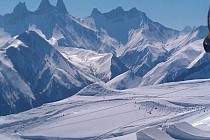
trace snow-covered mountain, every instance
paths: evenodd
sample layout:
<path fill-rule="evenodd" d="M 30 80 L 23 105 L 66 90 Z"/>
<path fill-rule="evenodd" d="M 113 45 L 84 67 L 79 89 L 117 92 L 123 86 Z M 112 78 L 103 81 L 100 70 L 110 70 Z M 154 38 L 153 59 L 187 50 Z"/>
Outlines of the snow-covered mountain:
<path fill-rule="evenodd" d="M 140 76 L 143 76 L 155 66 L 159 63 L 164 61 L 167 59 L 168 55 L 168 51 L 164 47 L 167 42 L 171 39 L 175 39 L 179 34 L 179 32 L 175 30 L 167 28 L 162 25 L 158 23 L 154 22 L 148 18 L 146 18 L 141 21 L 139 29 L 135 30 L 131 30 L 129 33 L 128 43 L 126 45 L 126 49 L 122 55 L 121 54 L 121 59 L 126 65 L 129 68 L 135 73 Z"/>
<path fill-rule="evenodd" d="M 128 11 L 124 11 L 121 7 L 119 7 L 109 12 L 103 14 L 96 9 L 93 10 L 90 17 L 84 19 L 86 25 L 94 29 L 98 29 L 102 28 L 112 37 L 116 39 L 120 42 L 124 39 L 127 38 L 126 42 L 118 47 L 116 47 L 116 51 L 122 62 L 133 72 L 137 75 L 144 77 L 141 85 L 146 85 L 163 83 L 173 81 L 180 81 L 190 79 L 204 78 L 209 76 L 204 76 L 209 73 L 206 71 L 207 67 L 203 68 L 203 64 L 204 65 L 208 63 L 208 56 L 203 52 L 202 41 L 207 33 L 207 28 L 203 26 L 197 27 L 199 28 L 186 29 L 180 32 L 166 27 L 158 23 L 153 21 L 147 17 L 145 13 L 137 10 L 135 8 Z M 128 22 L 135 22 L 132 24 L 128 24 Z M 125 30 L 120 29 L 126 26 Z M 119 83 L 115 83 L 116 85 L 120 85 L 120 80 Z M 120 36 L 115 36 L 120 33 Z M 134 16 L 128 16 L 132 14 Z"/>
<path fill-rule="evenodd" d="M 2 28 L 13 36 L 21 33 L 29 29 L 36 32 L 43 37 L 50 43 L 55 46 L 64 46 L 82 48 L 102 53 L 103 52 L 109 52 L 120 57 L 121 61 L 133 72 L 139 76 L 143 76 L 161 62 L 165 61 L 176 51 L 191 41 L 193 42 L 190 34 L 181 34 L 177 31 L 169 28 L 167 28 L 160 24 L 149 19 L 146 14 L 134 8 L 128 11 L 124 11 L 121 7 L 119 7 L 109 12 L 103 14 L 96 9 L 94 9 L 90 16 L 82 20 L 78 20 L 70 15 L 66 10 L 65 6 L 62 0 L 59 0 L 55 6 L 51 5 L 48 0 L 42 0 L 37 10 L 33 12 L 30 11 L 26 8 L 25 3 L 20 3 L 16 6 L 11 14 L 7 14 L 2 17 Z M 106 81 L 111 79 L 122 72 L 117 72 L 115 75 L 108 78 L 98 78 Z M 176 38 L 181 38 L 183 42 L 178 46 L 171 42 L 181 41 Z"/>
<path fill-rule="evenodd" d="M 153 21 L 147 17 L 145 13 L 138 10 L 134 8 L 128 11 L 124 11 L 121 7 L 117 7 L 117 8 L 111 11 L 106 13 L 102 13 L 96 9 L 93 10 L 90 16 L 84 19 L 84 23 L 91 28 L 99 30 L 102 28 L 106 31 L 108 35 L 114 38 L 121 44 L 119 47 L 114 47 L 116 48 L 117 56 L 120 56 L 120 58 L 126 65 L 130 69 L 139 76 L 143 76 L 155 66 L 159 63 L 167 59 L 168 52 L 164 47 L 168 40 L 173 39 L 179 36 L 179 32 L 175 30 L 165 27 L 158 23 Z"/>
<path fill-rule="evenodd" d="M 98 78 L 100 81 L 106 82 L 123 73 L 128 70 L 125 66 L 114 54 L 110 53 L 106 53 L 100 54 L 90 50 L 81 49 L 79 48 L 61 47 L 57 47 L 57 48 L 66 59 L 75 66 L 82 71 L 88 75 L 91 75 L 96 78 L 96 82 Z"/>
<path fill-rule="evenodd" d="M 42 104 L 48 102 L 56 101 L 71 96 L 87 85 L 93 82 L 93 79 L 85 75 L 72 64 L 68 61 L 52 46 L 44 39 L 35 32 L 31 31 L 27 31 L 22 34 L 17 36 L 2 47 L 1 51 L 0 60 L 1 73 L 0 74 L 0 97 L 1 101 L 0 110 L 1 110 L 0 114 L 3 115 L 17 112 L 41 105 Z"/>
<path fill-rule="evenodd" d="M 190 33 L 181 39 L 179 38 L 169 46 L 173 46 L 171 50 L 173 50 L 173 51 L 172 55 L 168 58 L 168 60 L 159 64 L 155 67 L 143 77 L 143 79 L 141 85 L 146 85 L 164 83 L 174 81 L 179 81 L 192 79 L 209 78 L 210 78 L 207 64 L 210 64 L 209 57 L 205 52 L 203 48 L 203 39 L 206 35 L 207 31 L 207 27 L 201 26 L 200 26 Z"/>

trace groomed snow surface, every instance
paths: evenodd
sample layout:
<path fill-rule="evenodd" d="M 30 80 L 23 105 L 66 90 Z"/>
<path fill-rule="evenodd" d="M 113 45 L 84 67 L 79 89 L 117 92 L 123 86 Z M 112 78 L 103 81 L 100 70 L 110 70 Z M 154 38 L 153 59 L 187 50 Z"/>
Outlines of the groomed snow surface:
<path fill-rule="evenodd" d="M 32 109 L 28 111 L 13 115 L 4 116 L 0 117 L 0 139 L 2 140 L 13 139 L 50 140 L 59 139 L 64 140 L 68 139 L 73 140 L 84 139 L 95 140 L 99 139 L 122 140 L 166 140 L 175 139 L 188 140 L 192 139 L 197 140 L 210 139 L 210 111 L 209 113 L 210 106 L 209 102 L 210 96 L 210 80 L 195 80 L 185 82 L 171 83 L 153 86 L 149 86 L 120 91 L 111 89 L 105 86 L 97 86 L 101 88 L 94 88 L 89 92 L 94 92 L 94 94 L 85 94 L 88 88 L 95 87 L 90 85 L 84 90 L 73 96 L 57 102 L 45 104 L 40 107 Z"/>

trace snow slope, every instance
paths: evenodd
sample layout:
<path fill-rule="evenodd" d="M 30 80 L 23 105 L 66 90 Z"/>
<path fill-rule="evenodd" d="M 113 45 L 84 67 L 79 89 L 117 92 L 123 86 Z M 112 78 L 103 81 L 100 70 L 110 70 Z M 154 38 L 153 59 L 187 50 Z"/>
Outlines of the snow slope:
<path fill-rule="evenodd" d="M 139 77 L 129 70 L 130 71 L 128 71 L 117 76 L 113 79 L 106 83 L 105 85 L 115 89 L 122 90 L 136 87 L 141 83 L 141 79 L 143 78 Z"/>
<path fill-rule="evenodd" d="M 57 48 L 66 59 L 75 66 L 82 71 L 88 75 L 91 75 L 97 79 L 99 79 L 102 81 L 106 82 L 120 74 L 128 70 L 125 66 L 114 54 L 108 53 L 103 53 L 103 54 L 88 50 L 75 48 L 65 47 L 57 47 Z M 95 80 L 98 81 L 100 80 Z"/>
<path fill-rule="evenodd" d="M 167 133 L 173 137 L 177 139 L 182 139 L 199 140 L 203 140 L 201 139 L 205 140 L 210 139 L 210 132 L 208 131 L 203 131 L 197 128 L 195 128 L 191 125 L 185 122 L 181 122 L 181 123 L 174 124 L 169 126 L 166 130 Z"/>
<path fill-rule="evenodd" d="M 11 39 L 11 35 L 5 32 L 4 29 L 0 28 L 0 47 L 1 47 L 7 42 Z"/>
<path fill-rule="evenodd" d="M 0 134 L 7 137 L 15 136 L 15 138 L 26 139 L 90 139 L 94 140 L 99 139 L 109 139 L 107 138 L 118 139 L 133 138 L 136 132 L 144 130 L 144 134 L 155 136 L 158 132 L 161 138 L 169 136 L 163 131 L 176 127 L 177 131 L 181 130 L 181 133 L 188 132 L 197 135 L 204 131 L 209 131 L 209 121 L 201 121 L 208 119 L 210 114 L 209 109 L 210 105 L 209 98 L 209 94 L 210 80 L 193 80 L 195 81 L 190 81 L 166 84 L 154 86 L 143 87 L 121 91 L 112 90 L 107 87 L 93 88 L 97 86 L 88 86 L 92 91 L 99 94 L 86 94 L 87 90 L 82 91 L 76 95 L 57 102 L 45 104 L 42 106 L 28 111 L 13 115 L 4 116 L 0 117 Z M 192 125 L 185 124 L 179 124 L 179 122 L 187 122 Z M 198 130 L 192 126 L 198 127 L 203 130 Z M 154 129 L 155 127 L 160 130 Z"/>
<path fill-rule="evenodd" d="M 160 129 L 153 127 L 142 130 L 138 132 L 137 133 L 137 140 L 170 140 L 174 139 L 185 140 L 205 140 L 210 139 L 210 131 L 204 131 L 194 127 L 188 123 L 186 122 L 181 122 L 173 124 L 167 126 L 164 131 L 164 129 Z"/>
<path fill-rule="evenodd" d="M 137 132 L 137 140 L 174 140 L 172 137 L 165 132 L 160 130 L 156 128 L 149 128 L 145 129 L 139 132 Z"/>

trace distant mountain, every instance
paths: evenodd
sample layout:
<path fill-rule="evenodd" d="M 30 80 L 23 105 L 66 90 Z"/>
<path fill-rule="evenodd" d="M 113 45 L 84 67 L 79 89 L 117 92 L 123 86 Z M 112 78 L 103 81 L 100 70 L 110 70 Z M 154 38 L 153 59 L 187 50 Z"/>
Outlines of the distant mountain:
<path fill-rule="evenodd" d="M 26 8 L 25 3 L 19 3 L 15 8 L 11 14 L 6 14 L 3 18 L 3 24 L 2 28 L 13 36 L 20 34 L 25 31 L 30 30 L 35 31 L 44 38 L 51 44 L 54 46 L 61 46 L 81 48 L 95 51 L 101 53 L 107 52 L 115 55 L 120 58 L 123 63 L 130 69 L 139 76 L 143 76 L 150 70 L 159 63 L 165 61 L 167 58 L 168 53 L 164 46 L 168 39 L 175 38 L 178 36 L 179 32 L 165 27 L 158 23 L 154 22 L 147 17 L 146 14 L 134 8 L 128 11 L 124 11 L 121 7 L 119 7 L 107 13 L 103 14 L 96 9 L 93 10 L 90 17 L 80 20 L 78 20 L 67 13 L 65 6 L 62 0 L 59 0 L 55 6 L 51 5 L 48 0 L 42 0 L 37 10 L 33 12 L 30 11 Z"/>
<path fill-rule="evenodd" d="M 130 69 L 135 73 L 140 76 L 144 75 L 155 66 L 159 63 L 165 61 L 167 58 L 168 53 L 164 46 L 170 38 L 171 39 L 175 38 L 179 35 L 179 31 L 174 30 L 169 28 L 167 28 L 160 24 L 149 19 L 144 12 L 139 11 L 135 8 L 128 11 L 124 11 L 121 7 L 117 7 L 117 8 L 111 11 L 106 13 L 102 13 L 96 9 L 93 10 L 90 16 L 84 19 L 85 24 L 91 28 L 98 30 L 102 28 L 106 31 L 108 35 L 116 39 L 120 43 L 125 44 L 119 47 L 115 47 L 117 54 L 120 58 L 126 65 Z"/>
<path fill-rule="evenodd" d="M 87 76 L 75 67 L 69 62 L 52 46 L 35 32 L 31 31 L 27 31 L 11 40 L 1 49 L 0 61 L 1 65 L 0 78 L 0 98 L 1 102 L 0 109 L 1 110 L 0 115 L 19 112 L 34 107 L 38 106 L 44 103 L 49 102 L 56 101 L 71 96 L 77 92 L 82 88 L 92 83 L 93 79 Z"/>
<path fill-rule="evenodd" d="M 64 4 L 62 0 L 58 0 L 56 6 L 52 6 L 48 0 L 42 0 L 39 6 L 36 10 L 32 12 L 27 9 L 24 3 L 20 2 L 14 9 L 12 13 L 4 15 L 2 18 L 2 24 L 0 24 L 4 31 L 9 33 L 12 37 L 20 34 L 28 30 L 32 30 L 35 31 L 47 39 L 53 45 L 72 47 L 83 48 L 96 51 L 106 52 L 110 52 L 115 53 L 115 46 L 118 46 L 118 42 L 111 38 L 102 30 L 95 31 L 87 27 L 81 23 L 75 18 L 68 13 Z"/>
<path fill-rule="evenodd" d="M 126 44 L 126 48 L 125 50 L 120 57 L 120 58 L 126 65 L 129 68 L 135 73 L 140 76 L 143 76 L 155 66 L 159 63 L 162 62 L 166 61 L 167 58 L 169 54 L 165 47 L 165 45 L 169 40 L 174 39 L 179 36 L 179 32 L 175 30 L 168 28 L 167 28 L 162 25 L 158 23 L 154 22 L 148 18 L 146 18 L 141 21 L 139 29 L 135 30 L 131 30 L 129 33 L 128 43 Z"/>
<path fill-rule="evenodd" d="M 182 31 L 184 33 L 189 33 L 193 31 L 196 27 L 186 26 L 185 26 Z"/>
<path fill-rule="evenodd" d="M 107 32 L 110 36 L 114 38 L 119 42 L 123 44 L 126 44 L 128 40 L 128 33 L 133 29 L 138 29 L 140 24 L 142 20 L 143 19 L 147 18 L 145 13 L 142 12 L 137 10 L 138 9 L 134 8 L 128 11 L 123 11 L 125 10 L 121 8 L 123 7 L 117 7 L 117 8 L 109 12 L 103 14 L 95 8 L 92 12 L 90 16 L 84 19 L 86 22 L 93 21 L 88 24 L 95 28 L 99 30 L 102 28 L 107 31 Z"/>
<path fill-rule="evenodd" d="M 147 85 L 167 82 L 184 80 L 186 79 L 203 78 L 204 74 L 200 73 L 200 75 L 198 74 L 199 69 L 194 67 L 189 69 L 187 65 L 197 62 L 199 57 L 203 60 L 207 56 L 201 57 L 201 53 L 203 51 L 202 44 L 202 40 L 207 34 L 206 27 L 191 28 L 187 27 L 181 32 L 165 27 L 162 25 L 149 19 L 144 13 L 137 10 L 135 8 L 128 11 L 124 11 L 121 7 L 119 7 L 107 13 L 102 13 L 96 9 L 93 10 L 90 17 L 85 18 L 85 24 L 91 28 L 96 29 L 104 28 L 109 35 L 117 40 L 122 43 L 122 40 L 124 40 L 123 45 L 116 49 L 117 54 L 122 62 L 133 72 L 139 76 L 144 77 L 141 85 Z M 186 53 L 188 63 L 185 63 L 185 56 L 181 56 L 184 53 Z M 169 69 L 170 66 L 175 71 L 171 72 Z M 134 16 L 129 16 L 132 10 Z M 191 75 L 194 73 L 196 68 L 196 75 Z M 163 77 L 163 73 L 169 73 Z M 155 77 L 163 78 L 162 80 Z M 132 22 L 132 24 L 128 24 L 128 22 Z M 121 28 L 126 27 L 125 30 Z M 180 65 L 173 65 L 177 63 Z M 158 70 L 155 68 L 159 66 Z M 148 82 L 152 80 L 154 82 Z"/>

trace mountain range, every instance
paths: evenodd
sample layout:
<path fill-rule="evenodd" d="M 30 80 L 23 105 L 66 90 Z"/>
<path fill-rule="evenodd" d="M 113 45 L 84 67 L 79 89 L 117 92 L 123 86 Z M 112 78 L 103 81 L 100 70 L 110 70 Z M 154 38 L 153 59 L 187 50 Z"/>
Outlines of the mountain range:
<path fill-rule="evenodd" d="M 94 8 L 90 15 L 83 19 L 74 17 L 68 13 L 63 0 L 58 0 L 55 6 L 51 5 L 48 0 L 42 0 L 36 11 L 28 11 L 25 3 L 21 2 L 14 8 L 13 12 L 0 17 L 0 85 L 0 115 L 4 115 L 21 112 L 50 102 L 57 101 L 76 94 L 80 90 L 84 91 L 88 90 L 88 85 L 92 87 L 100 85 L 109 87 L 120 90 L 142 86 L 145 86 L 170 82 L 204 78 L 210 78 L 209 65 L 209 57 L 204 51 L 202 47 L 202 42 L 208 31 L 207 26 L 202 26 L 193 28 L 187 27 L 182 31 L 172 29 L 150 19 L 144 12 L 140 11 L 135 8 L 125 11 L 121 6 L 106 13 L 101 13 L 98 9 Z"/>

